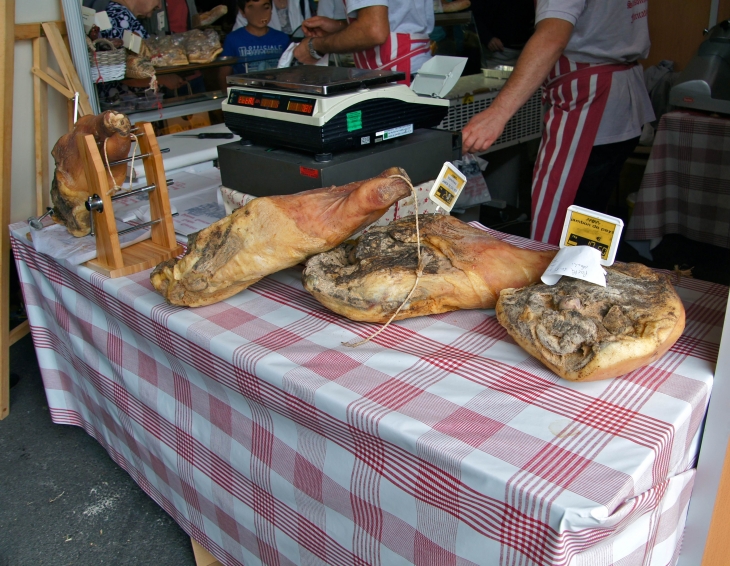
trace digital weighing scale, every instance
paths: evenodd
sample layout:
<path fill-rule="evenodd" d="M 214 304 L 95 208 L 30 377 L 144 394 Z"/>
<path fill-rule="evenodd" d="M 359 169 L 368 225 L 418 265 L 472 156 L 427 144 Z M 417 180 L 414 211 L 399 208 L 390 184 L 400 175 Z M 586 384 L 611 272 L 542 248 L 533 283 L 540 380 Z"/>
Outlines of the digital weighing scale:
<path fill-rule="evenodd" d="M 368 146 L 410 134 L 418 129 L 437 126 L 448 113 L 449 101 L 442 98 L 458 79 L 465 63 L 464 58 L 436 57 L 422 68 L 410 88 L 396 82 L 406 77 L 400 72 L 306 65 L 228 76 L 228 99 L 222 106 L 226 126 L 245 140 L 268 147 L 287 148 L 315 154 L 318 161 L 329 161 L 333 152 Z"/>

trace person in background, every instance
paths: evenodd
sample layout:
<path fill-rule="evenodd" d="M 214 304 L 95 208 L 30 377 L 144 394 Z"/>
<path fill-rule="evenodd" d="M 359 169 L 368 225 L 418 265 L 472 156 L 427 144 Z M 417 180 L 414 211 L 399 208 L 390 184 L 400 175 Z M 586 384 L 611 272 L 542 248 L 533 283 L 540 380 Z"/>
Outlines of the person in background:
<path fill-rule="evenodd" d="M 272 29 L 284 32 L 288 35 L 292 35 L 299 30 L 305 18 L 312 17 L 308 0 L 273 0 L 272 9 L 272 16 L 269 25 Z M 247 22 L 245 17 L 239 10 L 234 27 L 234 31 L 245 26 Z"/>
<path fill-rule="evenodd" d="M 410 84 L 412 75 L 431 57 L 429 36 L 434 26 L 433 0 L 346 0 L 347 22 L 321 16 L 315 16 L 304 21 L 302 28 L 307 39 L 301 42 L 294 50 L 294 57 L 304 64 L 313 64 L 324 55 L 330 53 L 353 53 L 357 68 L 403 71 L 406 75 L 406 84 Z"/>
<path fill-rule="evenodd" d="M 535 15 L 535 0 L 514 0 L 508 3 L 503 0 L 480 0 L 472 3 L 471 9 L 482 46 L 482 67 L 487 68 L 493 68 L 499 65 L 505 65 L 514 66 L 522 49 L 534 31 Z"/>
<path fill-rule="evenodd" d="M 138 35 L 144 39 L 148 38 L 149 34 L 138 18 L 151 17 L 160 6 L 160 0 L 120 0 L 109 2 L 105 8 L 111 24 L 110 29 L 100 31 L 100 37 L 108 39 L 122 39 L 125 31 L 129 31 Z M 124 90 L 123 86 L 141 89 L 143 90 L 149 86 L 149 79 L 126 79 L 122 81 L 113 81 L 99 84 L 99 97 L 108 98 Z M 174 90 L 186 83 L 179 75 L 171 74 L 169 75 L 161 75 L 156 79 L 159 85 L 168 89 Z"/>
<path fill-rule="evenodd" d="M 533 239 L 558 244 L 567 207 L 574 204 L 601 212 L 605 211 L 625 160 L 637 145 L 643 124 L 653 121 L 654 114 L 637 60 L 648 56 L 650 44 L 647 20 L 647 3 L 622 0 L 537 0 L 536 30 L 525 46 L 512 74 L 489 107 L 472 118 L 462 131 L 462 152 L 483 153 L 501 134 L 507 122 L 544 82 L 547 109 L 544 119 L 545 126 L 533 174 L 531 235 Z"/>
<path fill-rule="evenodd" d="M 226 77 L 232 72 L 236 74 L 271 68 L 276 68 L 279 58 L 290 42 L 289 36 L 282 32 L 268 27 L 272 12 L 272 5 L 270 0 L 238 0 L 238 7 L 248 22 L 246 26 L 230 33 L 225 40 L 221 56 L 254 58 L 258 60 L 242 63 L 238 63 L 232 67 L 222 67 L 219 72 L 219 76 L 222 90 L 226 90 Z"/>
<path fill-rule="evenodd" d="M 167 22 L 167 28 L 170 33 L 184 33 L 194 27 L 194 18 L 198 13 L 195 0 L 163 0 L 164 8 Z"/>

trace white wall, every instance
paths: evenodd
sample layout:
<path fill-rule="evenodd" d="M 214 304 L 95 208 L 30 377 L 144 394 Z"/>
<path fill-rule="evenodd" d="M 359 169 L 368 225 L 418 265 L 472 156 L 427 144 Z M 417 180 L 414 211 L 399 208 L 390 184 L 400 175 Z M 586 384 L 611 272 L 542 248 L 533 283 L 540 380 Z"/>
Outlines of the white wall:
<path fill-rule="evenodd" d="M 32 64 L 32 41 L 16 41 L 15 50 L 13 124 L 11 222 L 24 220 L 35 213 L 35 180 L 36 176 L 34 134 L 33 85 L 31 70 Z M 16 23 L 27 23 L 63 20 L 60 0 L 16 0 Z M 48 131 L 49 149 L 49 181 L 52 177 L 54 166 L 50 151 L 58 138 L 67 131 L 67 105 L 64 97 L 49 87 L 48 91 L 49 117 Z M 52 53 L 49 53 L 49 65 L 55 66 Z M 45 189 L 50 192 L 50 185 Z"/>

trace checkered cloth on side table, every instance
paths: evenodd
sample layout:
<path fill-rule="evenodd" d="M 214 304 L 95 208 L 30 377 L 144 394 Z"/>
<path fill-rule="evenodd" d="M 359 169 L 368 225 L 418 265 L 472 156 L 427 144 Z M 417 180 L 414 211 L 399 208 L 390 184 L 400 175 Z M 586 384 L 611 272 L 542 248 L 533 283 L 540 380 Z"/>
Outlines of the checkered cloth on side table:
<path fill-rule="evenodd" d="M 693 240 L 730 248 L 730 119 L 683 111 L 675 111 L 663 115 L 660 121 L 651 153 L 625 237 L 630 240 L 649 240 L 673 233 L 681 234 Z"/>
<path fill-rule="evenodd" d="M 12 240 L 53 421 L 82 426 L 193 537 L 225 564 L 443 564 L 528 565 L 669 564 L 676 561 L 694 476 L 699 431 L 710 392 L 728 289 L 721 286 L 683 278 L 676 284 L 687 310 L 687 331 L 658 362 L 620 378 L 594 383 L 570 383 L 559 379 L 513 343 L 490 311 L 463 311 L 396 322 L 372 342 L 352 350 L 341 343 L 370 334 L 376 325 L 351 322 L 323 308 L 302 289 L 299 269 L 281 271 L 222 303 L 192 310 L 166 305 L 150 286 L 147 272 L 112 280 L 81 267 L 69 268 L 37 253 L 26 243 L 24 225 L 14 225 Z M 521 246 L 544 247 L 535 242 L 493 233 Z"/>

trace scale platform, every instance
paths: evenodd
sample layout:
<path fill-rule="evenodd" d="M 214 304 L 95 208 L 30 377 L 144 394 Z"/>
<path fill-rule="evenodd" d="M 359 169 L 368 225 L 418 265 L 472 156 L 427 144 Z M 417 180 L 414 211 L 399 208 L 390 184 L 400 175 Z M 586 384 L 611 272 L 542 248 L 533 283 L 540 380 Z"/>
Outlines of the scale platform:
<path fill-rule="evenodd" d="M 461 155 L 460 136 L 447 131 L 432 129 L 418 129 L 411 135 L 399 138 L 387 143 L 372 144 L 364 149 L 354 149 L 338 152 L 327 162 L 318 162 L 311 153 L 282 148 L 273 148 L 261 145 L 246 145 L 236 142 L 219 145 L 218 150 L 222 186 L 255 196 L 265 196 L 291 194 L 307 190 L 335 185 L 340 186 L 356 180 L 374 177 L 389 167 L 398 166 L 405 170 L 415 185 L 436 178 L 444 162 L 453 160 Z"/>
<path fill-rule="evenodd" d="M 418 129 L 437 126 L 448 113 L 449 102 L 432 93 L 426 96 L 420 95 L 407 86 L 396 82 L 406 77 L 400 72 L 303 65 L 294 67 L 267 70 L 228 77 L 228 99 L 222 106 L 226 126 L 233 132 L 258 145 L 287 148 L 316 154 L 324 162 L 335 152 L 370 146 L 392 139 L 409 135 Z"/>

